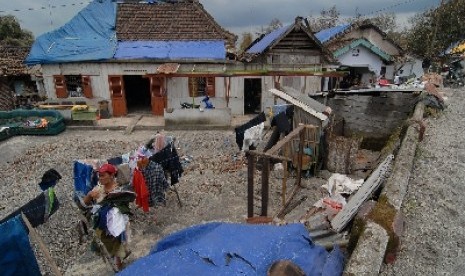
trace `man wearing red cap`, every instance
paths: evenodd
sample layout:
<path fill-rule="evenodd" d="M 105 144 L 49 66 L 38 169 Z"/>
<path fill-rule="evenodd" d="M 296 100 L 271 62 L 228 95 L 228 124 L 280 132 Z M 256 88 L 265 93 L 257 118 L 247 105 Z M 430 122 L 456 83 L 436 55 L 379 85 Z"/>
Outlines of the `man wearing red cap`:
<path fill-rule="evenodd" d="M 122 230 L 116 234 L 112 234 L 107 223 L 107 217 L 111 210 L 115 208 L 127 217 L 125 210 L 129 211 L 129 204 L 130 200 L 125 203 L 119 200 L 116 205 L 108 195 L 112 193 L 123 192 L 118 187 L 115 176 L 117 171 L 116 167 L 110 164 L 104 164 L 98 169 L 99 184 L 83 198 L 84 203 L 88 205 L 92 203 L 97 203 L 102 206 L 94 214 L 97 218 L 94 226 L 96 235 L 102 242 L 105 246 L 109 254 L 114 258 L 115 265 L 119 271 L 122 267 L 122 260 L 127 257 L 129 251 L 126 250 L 124 244 L 124 235 L 120 234 Z"/>

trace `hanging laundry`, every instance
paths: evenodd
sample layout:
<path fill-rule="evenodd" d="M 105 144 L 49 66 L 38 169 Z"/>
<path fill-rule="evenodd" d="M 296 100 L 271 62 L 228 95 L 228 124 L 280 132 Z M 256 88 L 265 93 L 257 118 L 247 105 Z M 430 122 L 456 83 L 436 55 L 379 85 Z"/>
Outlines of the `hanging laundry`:
<path fill-rule="evenodd" d="M 131 170 L 129 164 L 130 163 L 122 163 L 124 164 L 117 165 L 117 169 L 116 182 L 121 186 L 129 184 L 131 180 Z"/>
<path fill-rule="evenodd" d="M 0 247 L 2 249 L 0 253 L 0 270 L 2 275 L 26 275 L 37 276 L 41 275 L 40 270 L 29 240 L 28 233 L 20 216 L 18 215 L 4 222 L 0 223 Z"/>
<path fill-rule="evenodd" d="M 33 199 L 21 207 L 16 210 L 0 221 L 2 223 L 7 221 L 22 213 L 24 213 L 27 218 L 31 224 L 34 228 L 48 221 L 49 217 L 55 213 L 59 209 L 60 204 L 56 196 L 53 188 L 49 188 Z"/>
<path fill-rule="evenodd" d="M 141 170 L 148 188 L 150 196 L 149 197 L 149 206 L 153 207 L 161 203 L 163 204 L 166 202 L 165 193 L 169 186 L 169 184 L 166 180 L 163 168 L 161 165 L 151 160 L 146 167 Z"/>
<path fill-rule="evenodd" d="M 264 127 L 264 123 L 263 122 L 259 124 L 246 130 L 244 134 L 244 138 L 242 151 L 251 150 L 255 150 L 257 147 L 260 141 L 262 140 Z"/>
<path fill-rule="evenodd" d="M 141 171 L 139 169 L 135 169 L 133 175 L 133 181 L 132 179 L 133 188 L 136 194 L 136 205 L 142 208 L 144 212 L 148 212 L 149 210 L 149 196 L 150 196 L 148 188 L 143 175 Z"/>
<path fill-rule="evenodd" d="M 43 174 L 41 182 L 40 181 L 39 185 L 42 191 L 44 191 L 51 187 L 54 187 L 61 178 L 62 178 L 60 174 L 54 169 L 49 169 Z"/>
<path fill-rule="evenodd" d="M 242 125 L 235 128 L 236 138 L 236 143 L 238 146 L 241 151 L 243 147 L 244 134 L 246 130 L 261 123 L 266 121 L 266 117 L 264 112 L 261 112 L 261 113 L 248 122 Z"/>
<path fill-rule="evenodd" d="M 78 161 L 75 161 L 73 170 L 74 174 L 74 183 L 76 196 L 81 197 L 85 196 L 94 187 L 96 183 L 93 183 L 92 180 L 93 167 L 91 165 L 82 163 Z"/>
<path fill-rule="evenodd" d="M 108 163 L 115 166 L 122 164 L 123 164 L 123 160 L 122 156 L 116 156 L 118 157 L 114 157 L 107 160 Z"/>
<path fill-rule="evenodd" d="M 163 170 L 167 171 L 170 175 L 170 184 L 173 185 L 179 182 L 179 177 L 181 177 L 183 170 L 177 151 L 173 144 L 170 144 L 149 158 L 152 161 L 159 164 L 163 167 Z"/>

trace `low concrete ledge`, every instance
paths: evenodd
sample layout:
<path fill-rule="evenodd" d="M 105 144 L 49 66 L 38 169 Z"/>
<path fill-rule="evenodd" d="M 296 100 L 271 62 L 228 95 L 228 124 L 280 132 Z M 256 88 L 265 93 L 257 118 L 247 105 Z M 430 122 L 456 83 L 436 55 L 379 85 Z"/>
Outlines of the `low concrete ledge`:
<path fill-rule="evenodd" d="M 165 128 L 167 129 L 180 128 L 185 129 L 187 128 L 200 129 L 203 127 L 210 129 L 215 128 L 230 128 L 231 122 L 232 117 L 230 108 L 223 108 L 219 109 L 206 109 L 201 111 L 200 109 L 174 109 L 171 113 L 165 112 L 164 116 L 165 120 Z"/>
<path fill-rule="evenodd" d="M 416 107 L 405 135 L 395 159 L 392 172 L 387 180 L 381 195 L 386 197 L 388 201 L 396 210 L 396 216 L 400 215 L 400 209 L 408 187 L 410 175 L 413 167 L 416 148 L 419 142 L 419 133 L 413 124 L 422 121 L 424 112 L 424 104 L 420 102 Z M 373 222 L 368 222 L 367 226 L 358 241 L 355 249 L 347 263 L 344 271 L 344 275 L 378 275 L 384 260 L 389 239 L 386 229 Z M 397 229 L 393 229 L 394 235 L 399 234 Z"/>
<path fill-rule="evenodd" d="M 367 225 L 356 246 L 352 255 L 347 264 L 343 275 L 348 276 L 373 275 L 378 275 L 380 271 L 380 265 L 383 261 L 389 237 L 385 229 L 377 224 L 370 222 Z"/>

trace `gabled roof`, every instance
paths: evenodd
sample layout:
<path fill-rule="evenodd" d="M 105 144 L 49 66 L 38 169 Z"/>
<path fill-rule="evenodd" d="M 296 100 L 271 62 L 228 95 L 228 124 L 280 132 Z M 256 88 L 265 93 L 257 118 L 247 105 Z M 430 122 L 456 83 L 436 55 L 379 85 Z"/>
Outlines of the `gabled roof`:
<path fill-rule="evenodd" d="M 325 60 L 330 62 L 334 61 L 331 54 L 325 49 L 317 38 L 313 34 L 310 29 L 310 27 L 303 23 L 303 19 L 301 17 L 297 17 L 294 24 L 287 25 L 277 29 L 267 34 L 261 36 L 254 41 L 245 51 L 243 55 L 242 60 L 246 61 L 250 61 L 258 56 L 266 53 L 275 47 L 281 41 L 293 32 L 303 32 L 308 39 L 308 43 L 304 43 L 306 44 L 301 46 L 307 48 L 315 47 L 320 50 Z"/>
<path fill-rule="evenodd" d="M 237 36 L 223 29 L 203 7 L 203 5 L 197 0 L 185 0 L 183 1 L 171 1 L 167 2 L 157 1 L 153 3 L 122 3 L 118 5 L 116 25 L 116 31 L 118 39 L 122 41 L 133 40 L 154 40 L 163 41 L 172 40 L 176 41 L 183 40 L 222 40 L 227 41 L 230 46 L 234 46 L 237 39 Z"/>
<path fill-rule="evenodd" d="M 319 39 L 319 41 L 327 46 L 334 43 L 338 43 L 340 38 L 356 29 L 365 29 L 372 28 L 379 33 L 384 39 L 388 41 L 392 44 L 401 52 L 404 50 L 383 31 L 379 27 L 375 25 L 369 20 L 364 20 L 348 24 L 343 24 L 333 27 L 321 30 L 314 35 Z"/>
<path fill-rule="evenodd" d="M 23 63 L 28 53 L 29 49 L 28 47 L 20 47 L 0 46 L 0 76 L 6 76 L 21 75 L 28 74 L 28 69 Z"/>
<path fill-rule="evenodd" d="M 387 62 L 389 62 L 393 60 L 392 56 L 386 53 L 373 44 L 367 40 L 363 38 L 359 38 L 361 39 L 356 39 L 351 42 L 343 47 L 337 50 L 332 54 L 337 58 L 346 53 L 352 49 L 358 47 L 358 46 L 362 46 L 366 48 Z"/>

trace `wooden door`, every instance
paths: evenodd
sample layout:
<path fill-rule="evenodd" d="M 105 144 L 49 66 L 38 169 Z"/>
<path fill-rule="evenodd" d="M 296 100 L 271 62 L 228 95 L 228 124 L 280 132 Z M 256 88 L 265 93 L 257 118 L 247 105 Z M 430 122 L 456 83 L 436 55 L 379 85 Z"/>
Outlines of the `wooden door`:
<path fill-rule="evenodd" d="M 63 75 L 55 75 L 54 77 L 53 75 L 54 82 L 54 86 L 56 93 L 57 98 L 68 98 L 68 93 L 66 85 L 65 78 Z"/>
<path fill-rule="evenodd" d="M 82 79 L 83 93 L 86 98 L 93 98 L 93 96 L 91 84 L 90 76 L 82 76 Z"/>
<path fill-rule="evenodd" d="M 164 114 L 164 110 L 166 106 L 166 95 L 164 95 L 164 85 L 163 78 L 154 77 L 150 77 L 150 85 L 151 101 L 152 113 L 157 116 L 163 116 Z"/>
<path fill-rule="evenodd" d="M 123 77 L 119 75 L 117 76 L 113 75 L 108 77 L 109 82 L 109 86 L 112 104 L 113 114 L 113 116 L 123 116 L 127 115 L 127 108 L 125 94 L 123 81 Z"/>

